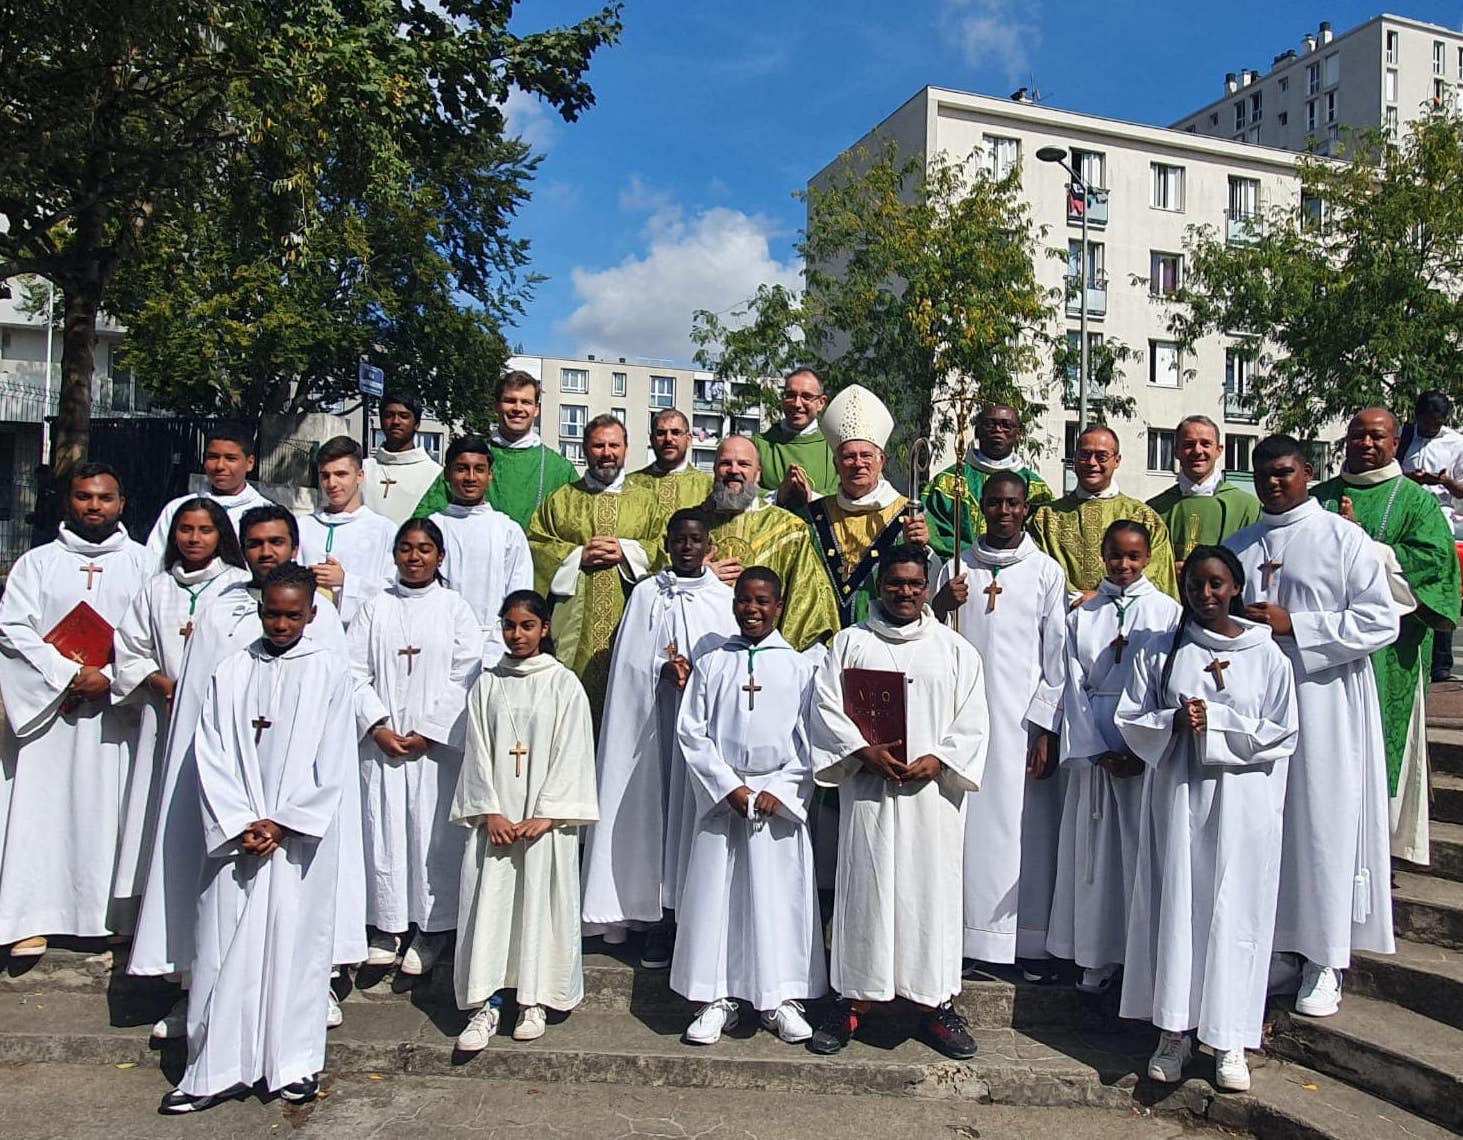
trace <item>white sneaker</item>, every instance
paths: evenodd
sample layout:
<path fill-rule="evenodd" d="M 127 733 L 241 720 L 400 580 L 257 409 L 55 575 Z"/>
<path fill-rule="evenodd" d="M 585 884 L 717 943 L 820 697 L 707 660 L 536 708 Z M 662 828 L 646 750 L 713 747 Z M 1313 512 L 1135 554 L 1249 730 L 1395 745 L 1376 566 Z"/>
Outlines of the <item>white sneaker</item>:
<path fill-rule="evenodd" d="M 1084 968 L 1080 979 L 1076 984 L 1076 988 L 1084 993 L 1100 994 L 1106 991 L 1110 986 L 1119 967 L 1115 964 L 1097 968 Z"/>
<path fill-rule="evenodd" d="M 174 1004 L 169 1013 L 155 1023 L 151 1031 L 151 1036 L 160 1039 L 178 1039 L 186 1036 L 187 1024 L 187 996 L 186 994 Z"/>
<path fill-rule="evenodd" d="M 804 1015 L 804 1006 L 795 1000 L 786 1000 L 774 1011 L 764 1011 L 759 1015 L 763 1026 L 774 1033 L 783 1041 L 789 1043 L 799 1043 L 809 1040 L 812 1035 L 812 1029 Z"/>
<path fill-rule="evenodd" d="M 738 1006 L 734 1000 L 722 998 L 705 1005 L 684 1035 L 689 1043 L 700 1045 L 711 1045 L 718 1041 L 723 1031 L 735 1027 L 739 1019 Z"/>
<path fill-rule="evenodd" d="M 428 974 L 439 959 L 447 940 L 445 934 L 419 932 L 401 958 L 400 973 L 411 976 L 419 976 Z"/>
<path fill-rule="evenodd" d="M 462 1052 L 473 1053 L 484 1050 L 496 1034 L 499 1026 L 500 1012 L 498 1008 L 490 1004 L 485 1004 L 474 1013 L 468 1024 L 456 1040 L 456 1049 Z"/>
<path fill-rule="evenodd" d="M 603 943 L 608 946 L 618 946 L 626 943 L 628 933 L 626 928 L 622 926 L 612 926 L 606 928 L 602 935 Z"/>
<path fill-rule="evenodd" d="M 1191 1059 L 1193 1047 L 1191 1039 L 1186 1034 L 1162 1031 L 1157 1049 L 1151 1057 L 1148 1066 L 1147 1073 L 1150 1079 L 1166 1083 L 1176 1083 L 1181 1080 L 1183 1067 Z"/>
<path fill-rule="evenodd" d="M 395 964 L 400 945 L 400 939 L 397 935 L 379 932 L 369 938 L 366 965 L 372 967 L 389 967 Z"/>
<path fill-rule="evenodd" d="M 1338 1013 L 1341 997 L 1341 979 L 1339 971 L 1330 967 L 1318 966 L 1307 960 L 1303 967 L 1301 986 L 1294 1007 L 1297 1013 L 1312 1017 L 1326 1017 Z"/>
<path fill-rule="evenodd" d="M 337 1027 L 343 1023 L 343 1013 L 338 999 L 333 989 L 328 988 L 329 1005 L 325 1024 L 328 1030 Z"/>
<path fill-rule="evenodd" d="M 1250 1074 L 1244 1049 L 1240 1048 L 1216 1052 L 1216 1087 L 1222 1091 L 1239 1092 L 1250 1090 Z"/>
<path fill-rule="evenodd" d="M 538 1039 L 544 1034 L 546 1022 L 544 1007 L 536 1005 L 531 1005 L 521 1008 L 512 1036 L 516 1041 L 529 1041 Z"/>

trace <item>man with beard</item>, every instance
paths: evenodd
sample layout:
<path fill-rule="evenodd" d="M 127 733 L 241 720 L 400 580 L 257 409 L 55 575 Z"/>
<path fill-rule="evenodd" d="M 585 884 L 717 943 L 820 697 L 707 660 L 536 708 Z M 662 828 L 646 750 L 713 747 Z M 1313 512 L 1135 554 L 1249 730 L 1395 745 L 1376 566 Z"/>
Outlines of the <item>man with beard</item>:
<path fill-rule="evenodd" d="M 387 394 L 380 402 L 379 420 L 384 442 L 364 462 L 363 500 L 365 505 L 398 526 L 408 518 L 428 516 L 448 504 L 441 468 L 415 440 L 422 409 L 419 401 L 401 394 Z"/>
<path fill-rule="evenodd" d="M 781 399 L 784 416 L 780 422 L 753 437 L 759 464 L 759 486 L 766 492 L 772 492 L 772 502 L 787 509 L 796 510 L 824 495 L 833 493 L 839 483 L 831 451 L 821 431 L 819 417 L 828 402 L 821 378 L 811 368 L 799 368 L 785 378 Z"/>
<path fill-rule="evenodd" d="M 122 791 L 133 758 L 138 722 L 136 709 L 110 705 L 111 665 L 82 664 L 45 639 L 82 602 L 115 628 L 154 567 L 146 549 L 129 538 L 119 521 L 125 502 L 118 475 L 106 464 L 88 463 L 77 468 L 70 479 L 65 518 L 54 541 L 23 554 L 12 567 L 0 605 L 0 691 L 11 730 L 0 745 L 0 944 L 9 944 L 11 958 L 43 955 L 49 934 L 100 938 L 118 929 L 109 911 L 117 855 Z"/>
<path fill-rule="evenodd" d="M 1260 511 L 1259 503 L 1254 497 L 1228 481 L 1219 462 L 1223 449 L 1218 426 L 1206 415 L 1191 415 L 1180 422 L 1176 430 L 1174 453 L 1180 467 L 1175 485 L 1147 502 L 1162 517 L 1167 525 L 1179 576 L 1189 552 L 1199 545 L 1217 545 L 1230 535 L 1257 521 Z"/>
<path fill-rule="evenodd" d="M 656 458 L 650 465 L 627 476 L 626 481 L 628 485 L 643 487 L 655 495 L 659 509 L 667 516 L 682 508 L 697 507 L 703 504 L 711 489 L 712 480 L 709 475 L 692 467 L 689 458 L 691 436 L 689 424 L 684 414 L 676 409 L 666 409 L 657 413 L 653 422 L 650 440 Z"/>
<path fill-rule="evenodd" d="M 626 427 L 615 417 L 601 414 L 587 424 L 584 437 L 587 471 L 579 480 L 550 494 L 533 516 L 526 532 L 534 565 L 536 590 L 551 600 L 556 657 L 576 673 L 588 694 L 596 730 L 600 723 L 613 639 L 632 587 L 664 563 L 665 518 L 650 490 L 627 484 L 624 469 L 627 447 Z"/>
<path fill-rule="evenodd" d="M 785 606 L 780 627 L 782 635 L 798 652 L 827 639 L 840 628 L 837 605 L 828 577 L 822 570 L 805 520 L 782 508 L 768 505 L 758 494 L 762 472 L 757 449 L 749 438 L 733 434 L 722 441 L 716 452 L 715 480 L 707 506 L 712 525 L 710 535 L 715 557 L 709 564 L 720 579 L 732 587 L 745 566 L 760 565 L 772 569 L 782 581 Z"/>

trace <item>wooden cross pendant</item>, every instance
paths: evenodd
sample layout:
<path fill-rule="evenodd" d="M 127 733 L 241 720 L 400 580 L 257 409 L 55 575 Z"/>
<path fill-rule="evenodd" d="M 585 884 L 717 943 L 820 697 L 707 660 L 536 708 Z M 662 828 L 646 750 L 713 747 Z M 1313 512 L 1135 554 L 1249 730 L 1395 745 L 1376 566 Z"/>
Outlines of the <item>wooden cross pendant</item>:
<path fill-rule="evenodd" d="M 674 659 L 678 654 L 678 643 L 673 637 L 664 648 L 663 646 L 663 652 L 667 655 L 668 659 Z"/>
<path fill-rule="evenodd" d="M 1275 574 L 1284 564 L 1280 561 L 1268 561 L 1262 564 L 1263 575 L 1262 582 L 1263 588 L 1268 591 L 1271 587 Z"/>
<path fill-rule="evenodd" d="M 179 628 L 178 632 L 185 640 L 189 638 L 194 630 L 194 625 L 191 617 L 186 625 Z"/>
<path fill-rule="evenodd" d="M 262 713 L 253 719 L 251 724 L 254 729 L 254 742 L 257 746 L 261 741 L 263 731 L 272 726 L 272 722 L 266 718 Z"/>
<path fill-rule="evenodd" d="M 392 479 L 389 475 L 384 475 L 380 482 L 383 488 L 382 499 L 389 497 L 389 491 L 391 486 L 396 484 L 396 480 Z"/>
<path fill-rule="evenodd" d="M 515 741 L 515 747 L 509 750 L 509 754 L 515 757 L 515 777 L 522 777 L 522 760 L 528 754 L 528 750 L 525 746 L 522 741 Z"/>
<path fill-rule="evenodd" d="M 1222 691 L 1226 688 L 1223 671 L 1229 667 L 1230 662 L 1215 658 L 1209 665 L 1204 668 L 1204 671 L 1212 674 L 1215 680 L 1217 689 Z"/>
<path fill-rule="evenodd" d="M 993 612 L 996 607 L 998 595 L 1005 592 L 994 579 L 982 592 L 988 597 L 988 602 L 986 612 Z"/>
<path fill-rule="evenodd" d="M 1120 633 L 1119 633 L 1110 644 L 1114 651 L 1114 663 L 1121 663 L 1124 649 L 1129 643 L 1128 639 Z"/>
<path fill-rule="evenodd" d="M 93 564 L 89 564 L 79 568 L 82 572 L 86 573 L 88 578 L 87 589 L 90 590 L 93 588 L 95 575 L 104 572 L 104 568 L 98 565 Z"/>
<path fill-rule="evenodd" d="M 422 651 L 417 647 L 408 646 L 397 651 L 397 656 L 405 656 L 407 660 L 408 673 L 409 677 L 412 673 L 414 657 Z"/>
<path fill-rule="evenodd" d="M 753 711 L 755 702 L 755 693 L 762 690 L 763 687 L 759 685 L 755 682 L 755 678 L 749 671 L 748 683 L 741 687 L 743 691 L 748 693 L 748 710 Z"/>

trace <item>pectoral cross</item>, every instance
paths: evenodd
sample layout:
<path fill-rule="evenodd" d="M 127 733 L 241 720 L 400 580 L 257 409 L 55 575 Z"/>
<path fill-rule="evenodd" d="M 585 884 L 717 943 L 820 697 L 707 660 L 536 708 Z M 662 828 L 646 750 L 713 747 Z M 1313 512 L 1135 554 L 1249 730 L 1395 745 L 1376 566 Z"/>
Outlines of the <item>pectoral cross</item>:
<path fill-rule="evenodd" d="M 380 481 L 383 488 L 383 492 L 382 496 L 383 500 L 389 496 L 389 488 L 398 482 L 391 478 L 389 474 L 384 476 Z"/>
<path fill-rule="evenodd" d="M 678 654 L 678 643 L 673 637 L 663 649 L 663 652 L 667 655 L 668 659 L 674 659 Z"/>
<path fill-rule="evenodd" d="M 1212 674 L 1215 680 L 1217 689 L 1222 691 L 1226 688 L 1223 671 L 1229 667 L 1230 662 L 1215 658 L 1209 665 L 1204 668 L 1204 671 Z"/>
<path fill-rule="evenodd" d="M 397 651 L 397 656 L 405 656 L 407 660 L 408 673 L 409 677 L 412 673 L 414 657 L 421 652 L 420 648 L 408 646 Z"/>
<path fill-rule="evenodd" d="M 994 579 L 982 592 L 988 597 L 987 612 L 993 612 L 996 607 L 997 600 L 997 596 L 1005 591 L 997 583 Z"/>
<path fill-rule="evenodd" d="M 1121 663 L 1124 649 L 1129 643 L 1128 639 L 1120 633 L 1110 644 L 1114 651 L 1114 663 Z"/>
<path fill-rule="evenodd" d="M 266 718 L 262 713 L 251 721 L 251 725 L 254 729 L 254 742 L 256 746 L 261 742 L 263 731 L 272 726 L 272 722 Z"/>
<path fill-rule="evenodd" d="M 755 693 L 762 690 L 762 686 L 756 684 L 754 676 L 749 672 L 747 684 L 741 687 L 741 690 L 748 693 L 748 710 L 753 711 L 755 702 Z"/>
<path fill-rule="evenodd" d="M 522 760 L 529 753 L 522 741 L 516 741 L 515 747 L 509 750 L 509 754 L 515 757 L 515 777 L 522 777 Z"/>
<path fill-rule="evenodd" d="M 86 573 L 88 578 L 87 589 L 90 591 L 93 587 L 95 574 L 104 573 L 104 568 L 98 565 L 93 564 L 89 564 L 79 568 L 82 572 Z"/>
<path fill-rule="evenodd" d="M 1263 575 L 1262 584 L 1262 588 L 1268 591 L 1271 587 L 1275 574 L 1283 565 L 1282 561 L 1275 560 L 1273 561 L 1267 561 L 1262 564 Z"/>
<path fill-rule="evenodd" d="M 194 629 L 194 625 L 191 617 L 186 625 L 179 628 L 178 632 L 185 640 L 190 637 Z"/>

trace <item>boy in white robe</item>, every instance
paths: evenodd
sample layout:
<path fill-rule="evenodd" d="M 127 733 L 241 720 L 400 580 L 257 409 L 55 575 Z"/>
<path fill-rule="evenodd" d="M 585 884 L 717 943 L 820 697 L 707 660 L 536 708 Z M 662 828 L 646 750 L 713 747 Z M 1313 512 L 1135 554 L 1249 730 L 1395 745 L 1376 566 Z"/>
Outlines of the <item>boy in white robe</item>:
<path fill-rule="evenodd" d="M 1061 758 L 1068 774 L 1059 843 L 1057 877 L 1047 943 L 1051 955 L 1074 961 L 1082 969 L 1077 988 L 1094 995 L 1106 991 L 1124 959 L 1128 909 L 1136 867 L 1142 799 L 1142 763 L 1129 751 L 1112 717 L 1139 650 L 1151 644 L 1167 644 L 1181 614 L 1179 604 L 1156 588 L 1144 572 L 1151 556 L 1150 535 L 1144 523 L 1118 519 L 1107 528 L 1101 545 L 1106 574 L 1095 596 L 1073 609 L 1067 618 L 1067 665 L 1062 714 Z"/>
<path fill-rule="evenodd" d="M 1189 1029 L 1216 1052 L 1216 1085 L 1223 1091 L 1244 1091 L 1250 1084 L 1245 1048 L 1260 1048 L 1278 887 L 1287 764 L 1297 740 L 1297 719 L 1293 676 L 1268 627 L 1239 619 L 1245 575 L 1232 551 L 1201 545 L 1187 555 L 1181 580 L 1186 612 L 1169 648 L 1148 647 L 1137 658 L 1114 717 L 1124 739 L 1147 767 L 1137 872 L 1130 911 L 1120 1016 L 1150 1020 L 1163 1032 L 1147 1071 L 1154 1080 L 1177 1082 L 1192 1051 Z"/>
<path fill-rule="evenodd" d="M 316 459 L 319 487 L 325 505 L 300 520 L 300 561 L 314 571 L 318 586 L 329 594 L 338 611 L 342 624 L 348 629 L 360 607 L 394 580 L 393 553 L 397 524 L 363 505 L 362 488 L 364 477 L 360 447 L 350 436 L 336 436 L 321 445 Z"/>
<path fill-rule="evenodd" d="M 740 1019 L 736 998 L 750 1002 L 764 1026 L 787 1042 L 804 1042 L 812 1036 L 801 1001 L 822 996 L 827 986 L 813 853 L 807 824 L 813 789 L 812 760 L 806 733 L 807 703 L 812 691 L 814 664 L 794 651 L 777 630 L 783 610 L 781 580 L 767 567 L 749 567 L 737 579 L 733 610 L 741 633 L 696 656 L 676 731 L 695 796 L 696 820 L 686 871 L 671 976 L 671 988 L 690 1000 L 706 1003 L 685 1034 L 691 1044 L 712 1044 Z"/>
<path fill-rule="evenodd" d="M 972 1058 L 977 1048 L 952 1001 L 961 989 L 965 793 L 979 790 L 986 755 L 988 720 L 981 656 L 968 642 L 939 623 L 928 608 L 927 554 L 921 548 L 899 545 L 880 562 L 879 596 L 867 620 L 836 635 L 819 670 L 808 720 L 818 783 L 839 788 L 840 821 L 829 981 L 841 997 L 808 1044 L 811 1051 L 829 1055 L 845 1048 L 871 1004 L 903 997 L 923 1009 L 922 1032 L 935 1049 L 956 1060 Z M 871 745 L 845 707 L 848 698 L 859 708 L 859 692 L 849 690 L 848 668 L 903 674 L 906 711 L 904 743 Z"/>
<path fill-rule="evenodd" d="M 696 509 L 675 511 L 666 528 L 671 565 L 633 588 L 614 643 L 597 757 L 600 819 L 587 833 L 583 877 L 585 933 L 603 933 L 612 945 L 623 941 L 626 927 L 649 927 L 641 960 L 646 968 L 664 968 L 670 965 L 675 934 L 672 917 L 695 823 L 696 809 L 676 735 L 676 718 L 692 663 L 708 646 L 737 632 L 730 590 L 704 562 L 710 546 L 706 520 Z"/>
<path fill-rule="evenodd" d="M 431 520 L 410 520 L 401 527 L 396 545 L 397 583 L 365 603 L 348 633 L 350 660 L 356 678 L 367 885 L 367 923 L 377 931 L 369 939 L 367 965 L 391 966 L 409 925 L 418 931 L 402 960 L 401 973 L 418 976 L 431 971 L 456 924 L 460 867 L 467 837 L 462 829 L 449 826 L 447 816 L 461 766 L 464 716 L 468 691 L 481 673 L 481 640 L 475 615 L 464 599 L 441 584 L 442 534 Z"/>
<path fill-rule="evenodd" d="M 415 440 L 422 413 L 422 405 L 418 400 L 400 393 L 387 393 L 379 402 L 379 424 L 384 440 L 364 462 L 365 479 L 363 489 L 365 505 L 398 526 L 409 518 L 429 516 L 447 504 L 441 478 L 443 470 Z"/>
<path fill-rule="evenodd" d="M 245 512 L 256 507 L 268 505 L 270 501 L 246 481 L 256 465 L 254 432 L 238 424 L 223 424 L 211 428 L 205 440 L 204 472 L 209 485 L 203 490 L 176 497 L 164 506 L 149 535 L 146 546 L 150 571 L 163 569 L 163 559 L 173 518 L 181 503 L 200 495 L 218 502 L 225 510 L 236 531 Z"/>
<path fill-rule="evenodd" d="M 315 613 L 315 583 L 308 569 L 289 563 L 270 572 L 263 585 L 260 614 L 265 636 L 225 660 L 213 677 L 194 742 L 207 859 L 198 888 L 196 951 L 188 1012 L 188 1065 L 177 1088 L 164 1097 L 160 1110 L 169 1115 L 197 1111 L 236 1090 L 259 1082 L 292 1104 L 314 1100 L 325 1053 L 325 1018 L 334 945 L 337 880 L 343 798 L 355 789 L 350 753 L 354 741 L 353 680 L 335 655 L 302 635 Z"/>
<path fill-rule="evenodd" d="M 119 479 L 110 466 L 88 463 L 77 468 L 70 479 L 64 520 L 55 541 L 22 554 L 13 566 L 0 601 L 0 690 L 10 730 L 0 738 L 0 944 L 10 944 L 11 958 L 42 955 L 49 935 L 100 937 L 116 931 L 111 912 L 111 886 L 116 868 L 120 805 L 136 742 L 137 710 L 109 704 L 113 667 L 82 665 L 43 640 L 82 601 L 115 628 L 152 567 L 144 549 L 129 538 L 119 521 L 125 504 Z"/>
<path fill-rule="evenodd" d="M 1245 570 L 1245 618 L 1268 625 L 1295 671 L 1300 739 L 1289 766 L 1274 951 L 1304 958 L 1296 1011 L 1307 1016 L 1330 1016 L 1340 1008 L 1341 970 L 1348 966 L 1352 949 L 1394 953 L 1390 888 L 1388 789 L 1380 709 L 1369 655 L 1397 638 L 1399 623 L 1382 557 L 1366 532 L 1309 497 L 1310 466 L 1295 439 L 1275 435 L 1257 445 L 1253 459 L 1261 520 L 1226 540 Z"/>
<path fill-rule="evenodd" d="M 445 478 L 451 503 L 431 517 L 441 530 L 446 542 L 442 575 L 447 586 L 465 598 L 477 617 L 482 635 L 482 659 L 484 667 L 492 667 L 504 653 L 498 614 L 506 594 L 533 587 L 533 564 L 524 531 L 508 516 L 484 502 L 494 476 L 491 445 L 479 436 L 469 435 L 454 440 L 446 453 Z"/>

